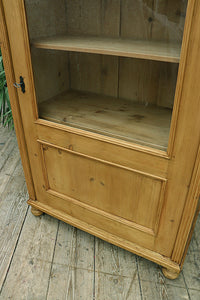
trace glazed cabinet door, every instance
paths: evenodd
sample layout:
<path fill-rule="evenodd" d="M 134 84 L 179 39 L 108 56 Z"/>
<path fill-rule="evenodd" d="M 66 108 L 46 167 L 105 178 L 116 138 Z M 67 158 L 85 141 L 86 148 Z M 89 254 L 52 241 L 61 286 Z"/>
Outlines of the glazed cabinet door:
<path fill-rule="evenodd" d="M 179 254 L 174 247 L 183 210 L 188 197 L 193 168 L 198 148 L 200 124 L 198 94 L 200 71 L 198 57 L 200 18 L 200 1 L 188 0 L 117 0 L 113 1 L 107 0 L 49 0 L 3 0 L 16 81 L 18 85 L 18 95 L 29 155 L 37 201 L 30 201 L 31 204 L 74 225 L 104 238 L 113 242 L 111 236 L 130 242 L 168 257 L 174 256 L 173 260 L 179 262 Z"/>

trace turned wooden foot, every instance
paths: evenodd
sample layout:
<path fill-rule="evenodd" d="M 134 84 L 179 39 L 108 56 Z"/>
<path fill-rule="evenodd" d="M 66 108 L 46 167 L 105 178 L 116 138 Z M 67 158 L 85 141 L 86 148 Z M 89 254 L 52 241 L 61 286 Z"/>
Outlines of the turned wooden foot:
<path fill-rule="evenodd" d="M 33 207 L 31 207 L 31 211 L 34 216 L 39 216 L 43 214 L 43 212 Z"/>
<path fill-rule="evenodd" d="M 166 278 L 171 279 L 172 279 L 172 280 L 177 278 L 179 276 L 180 272 L 173 271 L 169 269 L 163 267 L 162 270 L 163 273 Z"/>

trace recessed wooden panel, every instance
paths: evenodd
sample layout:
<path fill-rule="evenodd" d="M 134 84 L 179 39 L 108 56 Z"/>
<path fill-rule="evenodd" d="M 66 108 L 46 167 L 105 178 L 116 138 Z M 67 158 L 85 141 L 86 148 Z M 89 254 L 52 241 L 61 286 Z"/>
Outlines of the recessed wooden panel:
<path fill-rule="evenodd" d="M 98 209 L 100 214 L 102 211 L 108 213 L 111 218 L 116 216 L 124 219 L 124 222 L 129 221 L 134 223 L 143 226 L 143 230 L 155 234 L 159 220 L 162 204 L 165 182 L 147 175 L 144 175 L 134 170 L 129 170 L 118 165 L 113 165 L 108 162 L 98 160 L 98 159 L 80 154 L 74 153 L 70 150 L 66 150 L 52 146 L 43 145 L 42 147 L 44 162 L 44 167 L 47 187 L 46 188 L 77 200 L 85 204 Z"/>
<path fill-rule="evenodd" d="M 51 145 L 56 145 L 61 148 L 70 149 L 75 152 L 94 157 L 101 160 L 108 161 L 114 164 L 120 165 L 126 168 L 137 170 L 141 173 L 146 174 L 150 174 L 154 177 L 163 180 L 167 177 L 167 172 L 169 165 L 169 158 L 161 151 L 153 152 L 147 151 L 146 147 L 135 148 L 130 144 L 112 139 L 112 143 L 109 138 L 100 139 L 96 134 L 85 133 L 84 136 L 82 130 L 71 128 L 61 124 L 54 125 L 54 123 L 43 120 L 36 120 L 36 127 L 37 135 L 39 141 L 47 141 Z"/>

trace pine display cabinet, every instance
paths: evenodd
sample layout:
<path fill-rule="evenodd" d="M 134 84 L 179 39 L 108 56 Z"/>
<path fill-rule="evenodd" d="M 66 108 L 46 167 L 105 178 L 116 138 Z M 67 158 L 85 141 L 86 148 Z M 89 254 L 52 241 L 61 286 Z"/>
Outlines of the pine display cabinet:
<path fill-rule="evenodd" d="M 1 14 L 6 24 L 2 32 L 5 41 L 2 45 L 16 131 L 30 198 L 28 202 L 32 207 L 33 214 L 38 215 L 44 212 L 116 245 L 161 265 L 165 276 L 172 279 L 176 278 L 181 270 L 193 230 L 199 207 L 198 203 L 200 174 L 200 1 L 195 0 L 25 0 L 1 0 Z"/>

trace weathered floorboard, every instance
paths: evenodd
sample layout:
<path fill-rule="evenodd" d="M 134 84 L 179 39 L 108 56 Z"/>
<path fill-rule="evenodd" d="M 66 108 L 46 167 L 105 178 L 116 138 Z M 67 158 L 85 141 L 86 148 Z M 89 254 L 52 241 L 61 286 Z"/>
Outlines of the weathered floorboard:
<path fill-rule="evenodd" d="M 17 247 L 8 272 L 6 280 L 3 286 L 0 298 L 1 300 L 8 299 L 22 300 L 27 299 L 31 300 L 33 299 L 42 300 L 46 298 L 47 291 L 52 258 L 53 257 L 56 234 L 57 234 L 58 220 L 46 215 L 37 218 L 33 216 L 29 210 L 28 214 L 23 227 Z"/>
<path fill-rule="evenodd" d="M 189 289 L 190 299 L 193 300 L 199 300 L 200 298 L 200 294 L 199 290 L 197 290 Z"/>
<path fill-rule="evenodd" d="M 153 263 L 94 237 L 86 233 L 46 215 L 35 217 L 31 214 L 26 203 L 28 196 L 22 167 L 19 159 L 15 137 L 11 136 L 10 132 L 0 127 L 0 145 L 5 144 L 0 149 L 0 163 L 1 167 L 0 176 L 0 186 L 1 190 L 0 203 L 0 300 L 11 299 L 18 300 L 41 300 L 46 299 L 51 300 L 74 299 L 117 300 L 132 299 L 176 300 L 183 299 L 200 300 L 200 234 L 200 216 L 198 219 L 183 269 L 178 279 L 172 281 L 164 277 L 159 266 Z"/>
<path fill-rule="evenodd" d="M 92 299 L 93 291 L 94 269 L 94 237 L 86 233 L 64 223 L 60 222 L 55 248 L 55 252 L 52 264 L 52 270 L 51 270 L 49 287 L 47 299 L 53 299 L 51 300 L 60 299 L 84 299 Z"/>
<path fill-rule="evenodd" d="M 189 289 L 195 289 L 199 291 L 199 298 L 197 299 L 200 299 L 200 215 L 199 215 L 193 235 L 184 264 L 183 269 L 183 274 L 187 285 Z M 191 299 L 193 299 L 192 296 Z"/>
<path fill-rule="evenodd" d="M 141 286 L 143 299 L 147 299 L 148 300 L 152 299 L 167 300 L 190 300 L 189 296 L 187 292 L 186 288 L 179 287 L 160 284 L 155 282 L 156 283 L 145 281 L 141 281 Z"/>
<path fill-rule="evenodd" d="M 141 281 L 147 281 L 152 284 L 160 284 L 164 286 L 168 286 L 173 285 L 171 286 L 181 287 L 185 288 L 185 284 L 183 276 L 182 272 L 176 280 L 170 280 L 165 277 L 162 272 L 160 266 L 150 261 L 144 259 L 140 257 L 139 256 L 137 260 L 138 264 L 138 270 Z"/>
<path fill-rule="evenodd" d="M 115 246 L 105 242 L 99 239 L 96 239 L 95 248 L 95 299 L 110 299 L 123 300 L 128 299 L 133 300 L 141 299 L 139 282 L 138 277 L 136 261 L 136 256 L 126 251 Z"/>
<path fill-rule="evenodd" d="M 0 141 L 0 143 L 2 146 L 2 148 L 0 150 L 0 170 L 2 169 L 9 157 L 11 152 L 13 151 L 13 149 L 17 147 L 17 145 L 16 138 L 11 136 L 11 137 L 8 138 L 6 142 L 2 142 L 2 144 Z M 1 137 L 0 135 L 0 139 L 1 141 Z"/>
<path fill-rule="evenodd" d="M 25 181 L 22 169 L 21 172 L 21 176 L 20 176 L 17 168 L 7 184 L 7 185 L 3 194 L 1 194 L 0 205 L 0 291 L 7 272 L 9 268 L 9 265 L 13 255 L 20 233 L 27 210 L 26 200 L 28 197 Z"/>
<path fill-rule="evenodd" d="M 9 180 L 20 161 L 20 156 L 19 151 L 16 144 L 14 144 L 14 146 L 11 152 L 10 151 L 9 159 L 6 160 L 0 171 L 0 195 L 3 193 Z M 22 172 L 21 176 L 22 175 L 24 177 Z"/>
<path fill-rule="evenodd" d="M 0 152 L 10 137 L 16 139 L 15 134 L 12 130 L 9 130 L 8 128 L 4 128 L 0 123 Z"/>

